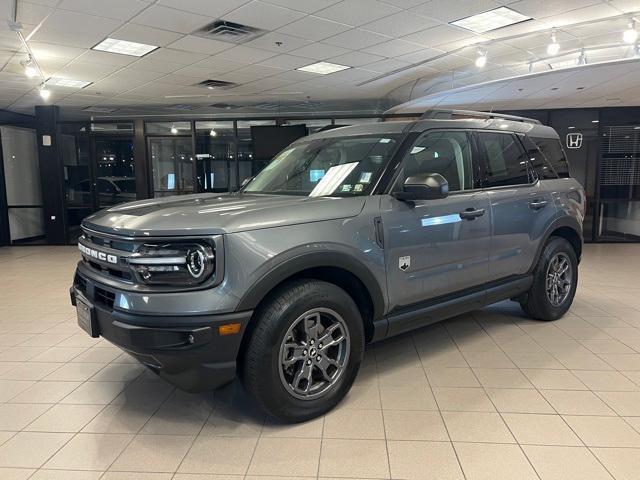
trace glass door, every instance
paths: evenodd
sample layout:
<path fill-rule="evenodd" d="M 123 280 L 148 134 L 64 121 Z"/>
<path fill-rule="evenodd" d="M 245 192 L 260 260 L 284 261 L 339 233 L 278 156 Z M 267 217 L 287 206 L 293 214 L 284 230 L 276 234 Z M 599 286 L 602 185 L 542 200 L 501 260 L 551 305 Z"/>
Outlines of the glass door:
<path fill-rule="evenodd" d="M 610 241 L 636 242 L 640 241 L 640 125 L 627 125 L 625 126 L 606 126 L 601 128 L 601 154 L 598 179 L 599 197 L 598 213 L 596 225 L 597 240 Z"/>
<path fill-rule="evenodd" d="M 184 137 L 148 137 L 148 150 L 151 160 L 154 196 L 158 197 L 193 193 L 195 181 L 194 161 L 191 136 Z"/>
<path fill-rule="evenodd" d="M 1 242 L 13 244 L 28 244 L 42 242 L 45 234 L 44 227 L 44 212 L 42 202 L 42 194 L 36 135 L 35 130 L 15 127 L 3 126 L 0 129 L 0 141 L 2 148 L 0 159 L 1 175 L 4 179 L 4 190 L 6 201 L 6 209 L 3 213 L 5 230 L 8 226 L 8 234 L 2 235 L 8 237 Z"/>
<path fill-rule="evenodd" d="M 97 164 L 95 170 L 96 174 L 95 185 L 97 196 L 97 205 L 98 209 L 136 200 L 135 165 L 133 155 L 133 137 L 108 137 L 94 137 L 93 144 L 94 156 Z"/>

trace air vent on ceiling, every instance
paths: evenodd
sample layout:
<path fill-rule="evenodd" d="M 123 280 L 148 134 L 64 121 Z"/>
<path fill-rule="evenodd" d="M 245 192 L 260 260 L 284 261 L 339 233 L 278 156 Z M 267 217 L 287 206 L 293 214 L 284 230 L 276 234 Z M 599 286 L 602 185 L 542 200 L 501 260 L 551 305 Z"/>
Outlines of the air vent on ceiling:
<path fill-rule="evenodd" d="M 228 21 L 217 20 L 194 32 L 194 35 L 216 40 L 239 44 L 247 42 L 264 35 L 266 31 L 261 29 Z"/>
<path fill-rule="evenodd" d="M 97 113 L 112 113 L 119 109 L 112 107 L 91 106 L 83 108 L 83 111 Z"/>
<path fill-rule="evenodd" d="M 221 109 L 229 110 L 239 108 L 242 106 L 238 105 L 224 103 L 217 103 L 209 105 L 214 108 Z"/>
<path fill-rule="evenodd" d="M 205 87 L 212 90 L 217 89 L 229 89 L 234 87 L 238 85 L 238 84 L 231 82 L 224 81 L 218 80 L 213 80 L 209 79 L 198 83 L 193 86 L 198 86 Z"/>

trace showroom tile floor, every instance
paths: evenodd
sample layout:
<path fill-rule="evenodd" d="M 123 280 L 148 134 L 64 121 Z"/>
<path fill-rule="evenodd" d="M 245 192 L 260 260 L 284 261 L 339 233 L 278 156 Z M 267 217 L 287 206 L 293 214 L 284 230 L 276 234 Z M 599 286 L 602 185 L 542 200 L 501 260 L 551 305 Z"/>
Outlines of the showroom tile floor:
<path fill-rule="evenodd" d="M 526 320 L 514 303 L 506 302 L 369 347 L 364 365 L 347 400 L 325 418 L 289 427 L 259 413 L 236 383 L 214 394 L 194 395 L 177 391 L 108 343 L 87 337 L 77 326 L 67 293 L 77 255 L 74 247 L 0 248 L 0 479 L 174 479 L 185 480 L 261 478 L 527 479 L 638 479 L 640 467 L 640 245 L 586 245 L 579 289 L 571 314 L 552 324 Z"/>

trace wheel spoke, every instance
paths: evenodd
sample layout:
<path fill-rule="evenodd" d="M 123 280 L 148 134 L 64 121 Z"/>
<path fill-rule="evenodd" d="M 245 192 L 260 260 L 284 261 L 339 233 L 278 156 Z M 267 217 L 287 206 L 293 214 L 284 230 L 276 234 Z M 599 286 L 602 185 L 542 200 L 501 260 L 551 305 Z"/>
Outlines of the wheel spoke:
<path fill-rule="evenodd" d="M 319 345 L 320 343 L 324 344 L 329 341 L 333 338 L 333 334 L 336 330 L 341 329 L 341 328 L 340 324 L 336 323 L 335 323 L 327 327 L 322 333 L 322 335 L 318 340 Z"/>
<path fill-rule="evenodd" d="M 282 366 L 288 367 L 306 358 L 304 352 L 307 351 L 307 347 L 293 343 L 288 343 L 284 345 L 284 355 L 282 359 Z"/>
<path fill-rule="evenodd" d="M 337 372 L 341 366 L 336 360 L 331 359 L 327 357 L 323 357 L 321 361 L 317 365 L 325 380 L 332 382 L 333 376 L 328 373 L 327 369 L 331 366 L 336 367 Z"/>
<path fill-rule="evenodd" d="M 307 341 L 313 339 L 317 339 L 318 335 L 318 330 L 321 328 L 320 315 L 318 312 L 312 314 L 305 317 L 304 320 L 304 329 L 307 336 Z"/>
<path fill-rule="evenodd" d="M 312 380 L 313 365 L 308 365 L 306 362 L 301 365 L 293 379 L 292 385 L 296 391 L 301 392 L 306 394 L 311 388 Z M 306 384 L 305 388 L 300 388 L 300 384 L 306 379 Z"/>

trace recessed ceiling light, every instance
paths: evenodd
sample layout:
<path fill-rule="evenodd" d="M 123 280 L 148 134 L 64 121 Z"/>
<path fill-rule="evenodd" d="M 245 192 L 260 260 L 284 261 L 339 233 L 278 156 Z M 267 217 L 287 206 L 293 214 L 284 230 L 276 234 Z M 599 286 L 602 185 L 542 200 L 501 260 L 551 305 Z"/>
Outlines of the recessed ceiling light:
<path fill-rule="evenodd" d="M 599 120 L 592 120 L 592 123 L 599 123 Z"/>
<path fill-rule="evenodd" d="M 327 62 L 320 62 L 301 67 L 296 69 L 296 70 L 325 75 L 333 73 L 351 68 L 350 66 L 346 66 Z"/>
<path fill-rule="evenodd" d="M 107 38 L 92 48 L 94 50 L 133 56 L 137 57 L 141 57 L 160 47 L 144 44 L 111 38 Z"/>
<path fill-rule="evenodd" d="M 51 77 L 45 82 L 49 86 L 54 86 L 63 87 L 76 88 L 80 89 L 85 87 L 93 83 L 89 81 L 76 80 L 57 77 Z"/>
<path fill-rule="evenodd" d="M 532 18 L 506 7 L 500 7 L 495 9 L 451 22 L 449 22 L 453 25 L 470 30 L 476 33 L 483 33 L 500 28 L 529 20 Z"/>

